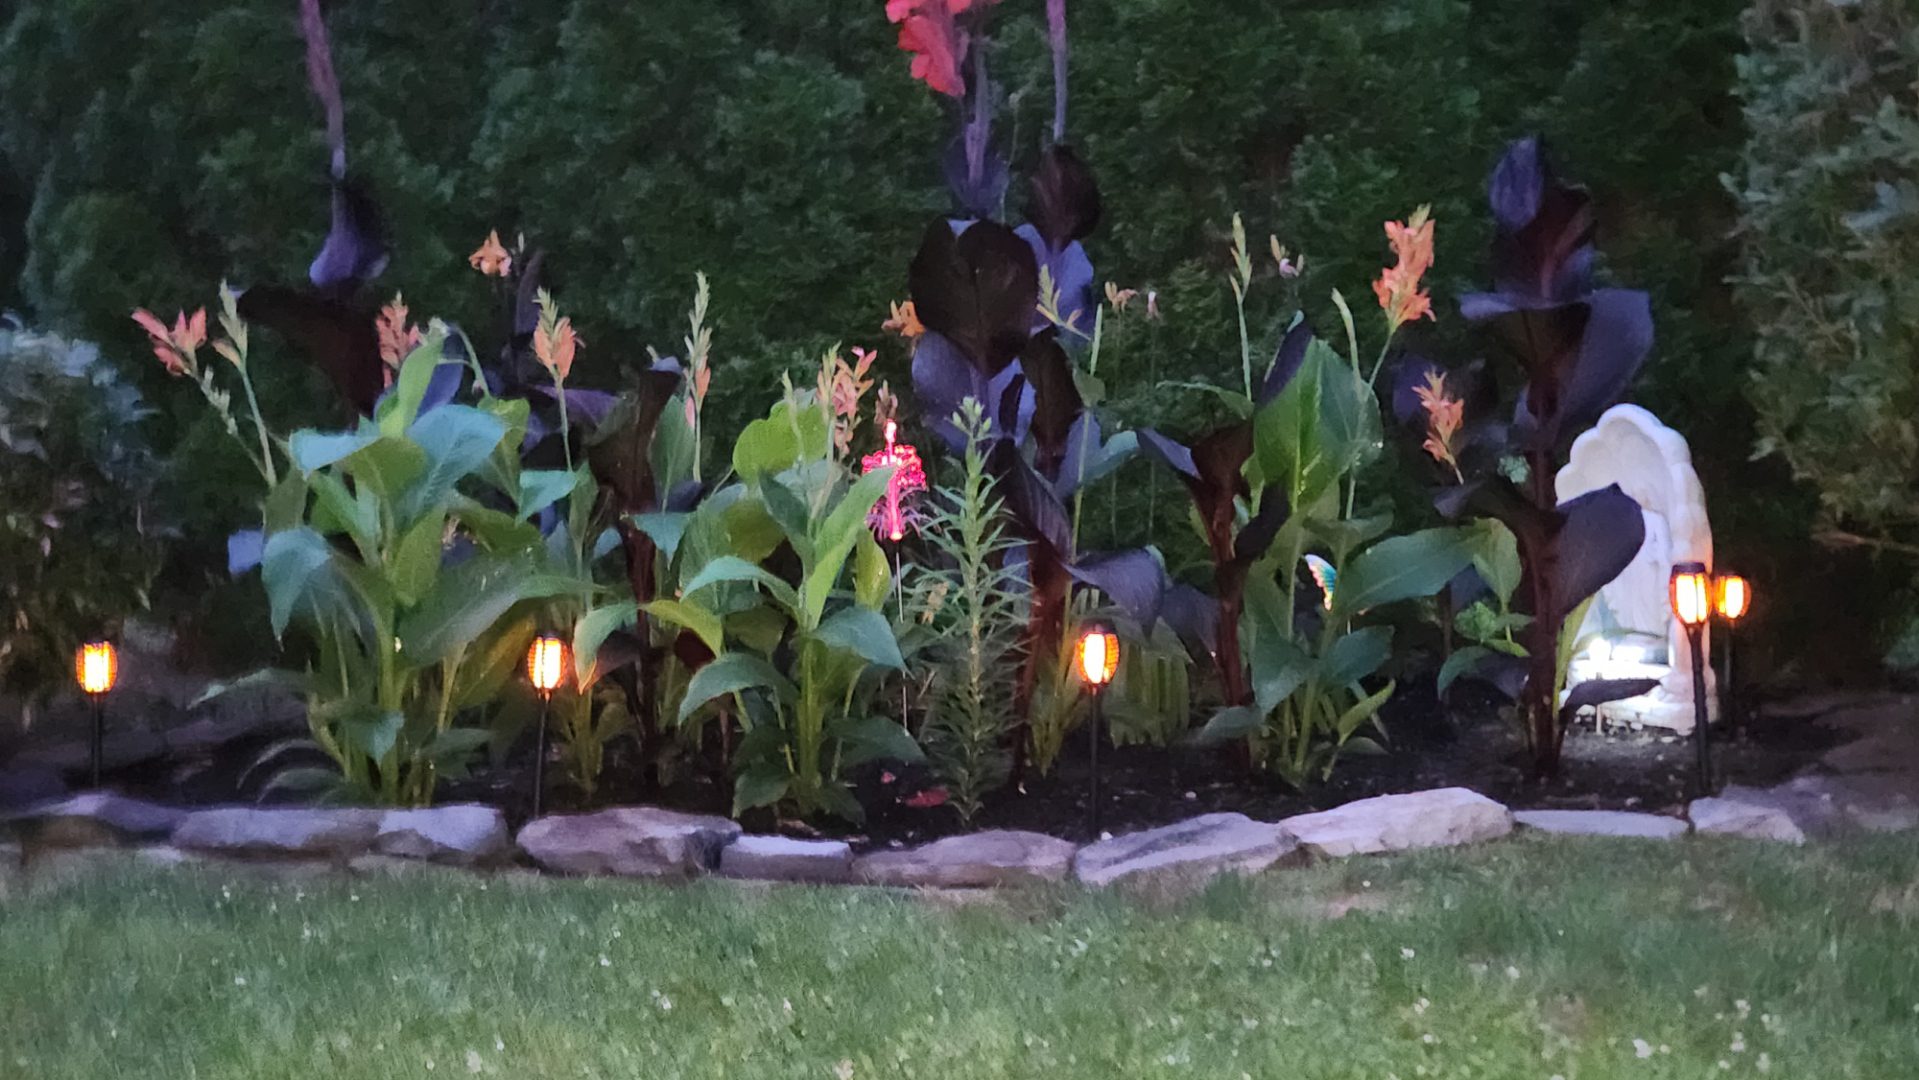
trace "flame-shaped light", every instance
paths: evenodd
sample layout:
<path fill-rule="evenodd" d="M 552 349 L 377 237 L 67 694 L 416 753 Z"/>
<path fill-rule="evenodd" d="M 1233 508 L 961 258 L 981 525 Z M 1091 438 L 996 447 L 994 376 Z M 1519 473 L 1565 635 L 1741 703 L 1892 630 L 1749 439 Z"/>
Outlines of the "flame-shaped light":
<path fill-rule="evenodd" d="M 1674 564 L 1670 579 L 1670 600 L 1672 613 L 1683 624 L 1690 627 L 1703 625 L 1713 613 L 1711 594 L 1711 575 L 1703 564 L 1695 562 Z"/>
<path fill-rule="evenodd" d="M 112 690 L 117 681 L 118 663 L 117 652 L 112 643 L 102 640 L 85 643 L 77 652 L 75 660 L 75 673 L 77 681 L 84 692 L 95 697 L 106 694 Z"/>
<path fill-rule="evenodd" d="M 563 639 L 553 635 L 541 635 L 535 639 L 529 649 L 527 660 L 528 677 L 534 688 L 543 695 L 549 695 L 562 685 L 569 660 L 569 651 Z"/>

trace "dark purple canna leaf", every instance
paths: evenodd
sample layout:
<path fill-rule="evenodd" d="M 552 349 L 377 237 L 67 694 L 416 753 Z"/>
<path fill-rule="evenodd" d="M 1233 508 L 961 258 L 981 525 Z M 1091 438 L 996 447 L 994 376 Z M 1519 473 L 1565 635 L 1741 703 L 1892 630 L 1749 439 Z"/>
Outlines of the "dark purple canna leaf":
<path fill-rule="evenodd" d="M 1113 459 L 1114 451 L 1103 441 L 1101 425 L 1093 411 L 1084 409 L 1075 421 L 1066 439 L 1065 452 L 1053 484 L 1055 492 L 1062 500 L 1070 498 L 1085 485 L 1101 478 L 1118 465 Z"/>
<path fill-rule="evenodd" d="M 1070 516 L 1049 482 L 1022 457 L 1017 446 L 1007 439 L 994 444 L 988 455 L 988 465 L 1001 484 L 1001 492 L 1017 533 L 1028 541 L 1046 545 L 1057 557 L 1064 558 L 1072 552 L 1072 532 Z"/>
<path fill-rule="evenodd" d="M 929 331 L 918 340 L 912 359 L 912 378 L 922 415 L 931 429 L 956 452 L 963 450 L 965 438 L 950 420 L 968 397 L 990 406 L 985 377 L 953 343 L 937 332 Z"/>
<path fill-rule="evenodd" d="M 653 441 L 660 417 L 682 382 L 678 373 L 671 370 L 652 370 L 641 373 L 635 386 L 616 400 L 609 395 L 588 454 L 591 469 L 609 498 L 613 511 L 624 516 L 659 509 L 662 501 L 652 471 L 651 458 Z M 574 401 L 569 390 L 569 408 Z"/>
<path fill-rule="evenodd" d="M 378 207 L 362 186 L 351 180 L 338 180 L 331 186 L 331 224 L 322 248 L 309 266 L 309 279 L 314 288 L 330 296 L 345 297 L 384 271 L 389 259 L 389 250 L 385 239 L 383 219 Z"/>
<path fill-rule="evenodd" d="M 1488 193 L 1498 225 L 1492 257 L 1496 289 L 1543 302 L 1570 300 L 1590 288 L 1594 223 L 1588 192 L 1558 181 L 1538 140 L 1529 138 L 1515 142 L 1495 170 Z"/>
<path fill-rule="evenodd" d="M 1190 648 L 1210 663 L 1216 658 L 1220 608 L 1218 600 L 1189 585 L 1175 584 L 1168 588 L 1162 600 L 1160 616 Z"/>
<path fill-rule="evenodd" d="M 1091 170 L 1070 147 L 1055 144 L 1043 151 L 1032 181 L 1031 197 L 1027 207 L 1027 217 L 1050 250 L 1062 251 L 1075 241 L 1083 240 L 1096 229 L 1102 213 L 1101 197 Z"/>
<path fill-rule="evenodd" d="M 1563 616 L 1620 574 L 1636 555 L 1644 541 L 1644 519 L 1640 506 L 1615 484 L 1559 504 L 1557 511 L 1562 520 L 1555 539 L 1556 558 L 1552 564 L 1552 595 L 1557 615 Z"/>
<path fill-rule="evenodd" d="M 987 376 L 996 374 L 1021 353 L 1031 335 L 1032 317 L 1037 301 L 1037 268 L 1031 247 L 1010 229 L 993 221 L 977 221 L 956 236 L 949 222 L 937 220 L 930 224 L 909 271 L 909 287 L 919 317 L 927 328 L 944 336 Z"/>
<path fill-rule="evenodd" d="M 1270 485 L 1263 491 L 1258 509 L 1239 531 L 1234 541 L 1234 561 L 1250 566 L 1264 555 L 1289 517 L 1291 508 L 1286 495 L 1278 485 Z"/>
<path fill-rule="evenodd" d="M 999 211 L 1009 186 L 1010 176 L 1006 161 L 989 147 L 982 147 L 977 177 L 970 166 L 966 143 L 966 135 L 951 140 L 941 159 L 941 166 L 949 189 L 957 203 L 974 219 L 985 219 Z M 980 132 L 977 137 L 983 139 L 986 133 Z"/>
<path fill-rule="evenodd" d="M 1255 405 L 1264 405 L 1278 396 L 1298 373 L 1303 365 L 1309 347 L 1314 338 L 1311 326 L 1301 318 L 1285 334 L 1276 352 L 1275 358 L 1261 384 Z"/>
<path fill-rule="evenodd" d="M 1056 478 L 1067 451 L 1068 438 L 1076 420 L 1084 411 L 1085 406 L 1074 379 L 1071 362 L 1052 333 L 1048 332 L 1030 341 L 1019 362 L 1035 397 L 1030 431 L 1038 448 L 1035 465 L 1041 475 Z"/>
<path fill-rule="evenodd" d="M 1162 602 L 1167 585 L 1164 567 L 1157 554 L 1149 549 L 1135 549 L 1114 553 L 1088 556 L 1068 565 L 1067 570 L 1075 580 L 1099 590 L 1116 606 L 1143 627 L 1150 627 L 1160 616 Z"/>
<path fill-rule="evenodd" d="M 1151 428 L 1140 428 L 1135 431 L 1141 451 L 1150 458 L 1159 462 L 1178 474 L 1186 482 L 1197 480 L 1199 475 L 1191 449 Z"/>
<path fill-rule="evenodd" d="M 244 320 L 271 328 L 327 375 L 343 399 L 360 413 L 370 415 L 384 387 L 384 370 L 373 314 L 343 300 L 279 286 L 263 285 L 249 288 L 238 298 L 238 312 Z"/>
<path fill-rule="evenodd" d="M 1650 693 L 1659 686 L 1659 679 L 1595 679 L 1583 682 L 1571 688 L 1561 707 L 1562 725 L 1571 721 L 1580 709 Z"/>
<path fill-rule="evenodd" d="M 1082 245 L 1074 241 L 1062 249 L 1051 249 L 1033 225 L 1023 225 L 1014 231 L 1032 247 L 1037 266 L 1045 270 L 1057 295 L 1056 313 L 1063 322 L 1090 336 L 1094 312 L 1094 269 Z M 1033 316 L 1033 331 L 1037 333 L 1050 327 L 1052 321 L 1036 309 Z"/>
<path fill-rule="evenodd" d="M 1648 293 L 1633 290 L 1607 289 L 1593 293 L 1589 301 L 1591 313 L 1586 332 L 1569 376 L 1561 389 L 1559 409 L 1553 422 L 1542 431 L 1550 446 L 1586 428 L 1623 395 L 1654 346 L 1654 329 Z"/>

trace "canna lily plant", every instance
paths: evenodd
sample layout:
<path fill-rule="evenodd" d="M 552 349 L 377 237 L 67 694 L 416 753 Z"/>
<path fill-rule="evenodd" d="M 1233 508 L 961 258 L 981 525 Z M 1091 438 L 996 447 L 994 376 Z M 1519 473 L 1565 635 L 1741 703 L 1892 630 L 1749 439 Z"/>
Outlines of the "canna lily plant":
<path fill-rule="evenodd" d="M 1242 342 L 1243 394 L 1205 385 L 1234 418 L 1186 445 L 1150 429 L 1139 433 L 1142 449 L 1182 480 L 1194 502 L 1194 520 L 1214 564 L 1211 596 L 1185 584 L 1173 587 L 1166 600 L 1166 616 L 1186 641 L 1218 670 L 1224 705 L 1196 736 L 1205 743 L 1245 740 L 1253 758 L 1296 786 L 1324 776 L 1391 696 L 1394 684 L 1367 686 L 1391 656 L 1392 629 L 1367 617 L 1399 601 L 1432 595 L 1465 567 L 1472 556 L 1463 530 L 1442 528 L 1387 538 L 1390 516 L 1354 516 L 1357 475 L 1381 450 L 1380 408 L 1372 384 L 1401 327 L 1429 310 L 1419 279 L 1431 264 L 1432 223 L 1421 210 L 1407 224 L 1388 223 L 1398 261 L 1375 286 L 1385 324 L 1384 342 L 1369 374 L 1361 369 L 1354 322 L 1341 297 L 1334 295 L 1348 326 L 1349 356 L 1344 358 L 1297 319 L 1256 381 L 1250 341 Z M 1235 219 L 1231 287 L 1241 312 L 1256 278 L 1243 224 Z M 1307 564 L 1321 592 L 1317 603 L 1296 606 L 1295 593 Z M 1298 270 L 1275 239 L 1271 244 L 1280 275 L 1289 278 Z"/>
<path fill-rule="evenodd" d="M 1542 777 L 1556 772 L 1567 724 L 1580 708 L 1645 692 L 1654 684 L 1645 680 L 1592 680 L 1562 699 L 1566 666 L 1585 607 L 1596 592 L 1628 565 L 1645 539 L 1640 507 L 1615 485 L 1560 503 L 1553 487 L 1557 466 L 1571 440 L 1622 395 L 1653 347 L 1653 327 L 1647 293 L 1596 285 L 1591 196 L 1557 178 L 1536 139 L 1513 142 L 1491 176 L 1489 194 L 1496 227 L 1492 255 L 1494 290 L 1461 298 L 1462 315 L 1489 330 L 1495 353 L 1518 369 L 1525 381 L 1507 419 L 1492 411 L 1493 389 L 1474 366 L 1445 371 L 1425 360 L 1408 360 L 1399 371 L 1393 406 L 1439 474 L 1436 504 L 1447 516 L 1477 515 L 1494 519 L 1509 529 L 1522 571 L 1511 610 L 1501 596 L 1500 623 L 1481 645 L 1453 664 L 1515 694 L 1522 706 L 1535 769 Z"/>
<path fill-rule="evenodd" d="M 906 729 L 871 705 L 883 678 L 905 665 L 894 627 L 882 611 L 891 580 L 887 561 L 868 527 L 868 518 L 887 491 L 896 466 L 888 465 L 855 474 L 855 459 L 836 444 L 834 432 L 858 403 L 831 395 L 844 363 L 834 352 L 822 364 L 820 389 L 798 390 L 788 384 L 784 399 L 764 418 L 747 425 L 732 450 L 734 481 L 714 492 L 685 521 L 674 549 L 681 569 L 677 594 L 646 605 L 651 615 L 695 635 L 714 657 L 691 675 L 678 707 L 678 723 L 685 724 L 707 709 L 731 709 L 744 730 L 735 754 L 734 813 L 780 803 L 806 815 L 823 812 L 858 821 L 864 812 L 847 788 L 848 771 L 871 759 L 917 762 L 924 757 Z"/>

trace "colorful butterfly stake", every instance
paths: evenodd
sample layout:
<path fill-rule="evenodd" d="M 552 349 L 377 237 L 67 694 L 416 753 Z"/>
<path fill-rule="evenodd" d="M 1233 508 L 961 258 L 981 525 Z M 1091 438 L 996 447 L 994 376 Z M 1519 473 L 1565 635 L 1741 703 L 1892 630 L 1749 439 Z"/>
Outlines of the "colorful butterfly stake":
<path fill-rule="evenodd" d="M 885 447 L 862 458 L 862 474 L 881 468 L 896 467 L 885 494 L 869 514 L 868 525 L 880 536 L 896 543 L 902 540 L 909 525 L 917 528 L 917 514 L 907 504 L 911 496 L 926 490 L 927 482 L 920 456 L 913 444 L 897 442 L 897 422 L 889 418 L 884 425 Z"/>
<path fill-rule="evenodd" d="M 1307 553 L 1304 557 L 1313 577 L 1323 592 L 1323 608 L 1328 611 L 1332 610 L 1337 580 L 1337 571 L 1327 560 L 1317 555 Z"/>

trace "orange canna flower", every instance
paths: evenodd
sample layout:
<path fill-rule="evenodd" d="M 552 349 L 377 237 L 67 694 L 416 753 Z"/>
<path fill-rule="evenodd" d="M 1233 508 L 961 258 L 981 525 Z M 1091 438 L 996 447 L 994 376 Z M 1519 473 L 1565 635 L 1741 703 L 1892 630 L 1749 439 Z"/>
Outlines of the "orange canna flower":
<path fill-rule="evenodd" d="M 496 229 L 490 231 L 484 243 L 469 256 L 469 265 L 484 275 L 505 278 L 512 272 L 512 258 L 501 242 Z"/>
<path fill-rule="evenodd" d="M 408 309 L 401 294 L 396 293 L 392 301 L 382 308 L 376 320 L 381 360 L 389 367 L 397 369 L 406 356 L 412 352 L 422 341 L 421 331 L 408 323 Z"/>
<path fill-rule="evenodd" d="M 698 425 L 698 417 L 710 385 L 711 375 L 710 365 L 700 364 L 689 375 L 690 391 L 686 398 L 684 407 L 686 422 L 689 429 L 696 429 Z"/>
<path fill-rule="evenodd" d="M 1115 312 L 1124 312 L 1130 303 L 1138 294 L 1138 290 L 1130 288 L 1122 289 L 1112 282 L 1108 282 L 1105 287 L 1106 299 Z"/>
<path fill-rule="evenodd" d="M 558 381 L 564 381 L 569 375 L 577 350 L 586 346 L 571 327 L 570 318 L 557 316 L 557 308 L 548 292 L 541 288 L 536 299 L 540 312 L 539 323 L 535 330 L 533 343 L 536 357 Z"/>
<path fill-rule="evenodd" d="M 843 454 L 850 450 L 862 398 L 875 384 L 868 374 L 877 357 L 876 352 L 854 347 L 852 351 L 856 363 L 850 365 L 836 352 L 829 354 L 822 366 L 817 387 L 820 400 L 828 405 L 834 417 L 833 439 L 836 449 Z"/>
<path fill-rule="evenodd" d="M 1449 394 L 1444 373 L 1429 370 L 1425 375 L 1424 383 L 1413 388 L 1422 408 L 1427 413 L 1428 429 L 1422 448 L 1434 458 L 1452 469 L 1456 479 L 1464 483 L 1453 442 L 1463 423 L 1463 401 Z"/>
<path fill-rule="evenodd" d="M 882 332 L 894 333 L 907 340 L 914 340 L 925 334 L 925 328 L 918 318 L 914 302 L 909 299 L 903 303 L 890 303 L 891 317 L 882 324 Z"/>
<path fill-rule="evenodd" d="M 534 345 L 536 356 L 559 379 L 563 380 L 568 377 L 577 350 L 581 344 L 570 323 L 570 317 L 559 318 L 550 332 L 542 328 L 536 331 Z"/>
<path fill-rule="evenodd" d="M 172 328 L 168 328 L 163 322 L 144 309 L 137 309 L 131 314 L 134 320 L 148 335 L 154 351 L 169 373 L 175 375 L 193 375 L 195 371 L 195 353 L 206 341 L 206 312 L 202 307 L 190 316 L 183 312 L 178 314 Z"/>
<path fill-rule="evenodd" d="M 1397 265 L 1383 270 L 1373 287 L 1379 303 L 1386 314 L 1390 329 L 1396 331 L 1402 324 L 1422 318 L 1434 318 L 1430 296 L 1420 288 L 1422 278 L 1434 263 L 1434 223 L 1430 217 L 1430 207 L 1420 206 L 1404 224 L 1390 221 L 1383 226 L 1396 255 Z"/>

